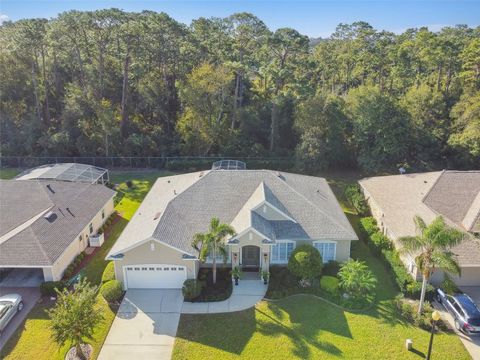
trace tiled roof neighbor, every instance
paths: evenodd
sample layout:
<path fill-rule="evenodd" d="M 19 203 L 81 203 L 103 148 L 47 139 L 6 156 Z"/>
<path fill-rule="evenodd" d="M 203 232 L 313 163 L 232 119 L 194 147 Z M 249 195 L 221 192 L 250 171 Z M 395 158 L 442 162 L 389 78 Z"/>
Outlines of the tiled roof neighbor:
<path fill-rule="evenodd" d="M 434 211 L 455 223 L 461 226 L 464 219 L 474 202 L 480 191 L 480 171 L 444 171 L 422 201 Z"/>
<path fill-rule="evenodd" d="M 29 180 L 22 181 L 16 180 L 3 180 L 0 187 L 1 197 L 11 204 L 11 217 L 18 213 L 17 223 L 25 219 L 23 208 L 25 203 L 30 203 L 32 198 L 44 199 L 44 194 L 47 194 L 53 215 L 49 220 L 42 215 L 26 228 L 6 239 L 0 243 L 0 266 L 16 265 L 21 266 L 45 266 L 52 265 L 77 236 L 89 223 L 92 219 L 114 195 L 114 191 L 102 185 L 70 182 Z M 22 193 L 18 194 L 21 189 Z"/>

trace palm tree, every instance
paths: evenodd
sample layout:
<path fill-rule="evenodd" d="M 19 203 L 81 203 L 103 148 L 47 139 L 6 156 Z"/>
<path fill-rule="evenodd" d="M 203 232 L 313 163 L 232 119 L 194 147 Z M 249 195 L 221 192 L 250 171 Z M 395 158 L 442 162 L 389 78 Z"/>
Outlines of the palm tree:
<path fill-rule="evenodd" d="M 234 236 L 236 233 L 232 226 L 226 224 L 222 224 L 218 218 L 212 218 L 210 223 L 209 232 L 205 233 L 196 233 L 193 238 L 192 245 L 199 253 L 199 257 L 200 261 L 204 262 L 209 254 L 213 259 L 212 265 L 213 275 L 213 283 L 216 284 L 216 257 L 217 253 L 222 255 L 225 263 L 228 255 L 225 245 L 225 240 L 227 236 Z"/>
<path fill-rule="evenodd" d="M 432 274 L 437 268 L 449 273 L 460 275 L 461 271 L 454 254 L 449 250 L 458 244 L 463 240 L 464 236 L 462 232 L 447 225 L 442 217 L 438 216 L 431 224 L 427 226 L 422 218 L 417 215 L 414 219 L 417 231 L 417 236 L 408 236 L 400 238 L 399 241 L 402 247 L 400 253 L 408 254 L 415 257 L 415 261 L 417 268 L 421 271 L 423 276 L 419 309 L 417 313 L 421 314 L 423 307 L 427 285 Z"/>

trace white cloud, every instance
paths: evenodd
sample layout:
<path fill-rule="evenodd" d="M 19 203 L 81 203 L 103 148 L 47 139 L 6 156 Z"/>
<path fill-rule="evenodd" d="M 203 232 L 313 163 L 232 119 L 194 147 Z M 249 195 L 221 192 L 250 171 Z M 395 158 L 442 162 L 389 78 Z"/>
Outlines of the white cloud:
<path fill-rule="evenodd" d="M 7 15 L 3 14 L 0 13 L 0 25 L 4 22 L 9 20 L 9 17 Z"/>

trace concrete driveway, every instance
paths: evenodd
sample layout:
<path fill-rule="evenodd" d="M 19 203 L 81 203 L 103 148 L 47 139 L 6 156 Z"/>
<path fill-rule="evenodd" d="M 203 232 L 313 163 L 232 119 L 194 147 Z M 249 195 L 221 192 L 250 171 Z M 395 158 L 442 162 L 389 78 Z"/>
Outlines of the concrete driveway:
<path fill-rule="evenodd" d="M 116 316 L 98 358 L 99 360 L 122 359 L 133 359 L 137 360 L 152 359 L 170 359 L 172 352 L 183 302 L 182 290 L 128 290 Z"/>
<path fill-rule="evenodd" d="M 40 293 L 39 288 L 17 287 L 0 287 L 0 297 L 7 294 L 16 293 L 21 295 L 23 300 L 24 306 L 23 310 L 15 315 L 11 320 L 7 326 L 2 333 L 0 339 L 0 359 L 1 357 L 1 350 L 11 336 L 15 331 L 22 323 L 25 318 L 31 310 L 35 305 L 40 297 Z"/>
<path fill-rule="evenodd" d="M 472 357 L 473 360 L 480 360 L 480 335 L 468 336 L 461 332 L 455 330 L 460 338 L 465 347 Z M 480 287 L 462 287 L 461 290 L 472 298 L 480 308 Z M 448 313 L 442 305 L 435 303 L 435 307 L 439 309 L 442 314 L 442 318 L 448 321 L 451 327 L 455 329 L 453 317 Z"/>

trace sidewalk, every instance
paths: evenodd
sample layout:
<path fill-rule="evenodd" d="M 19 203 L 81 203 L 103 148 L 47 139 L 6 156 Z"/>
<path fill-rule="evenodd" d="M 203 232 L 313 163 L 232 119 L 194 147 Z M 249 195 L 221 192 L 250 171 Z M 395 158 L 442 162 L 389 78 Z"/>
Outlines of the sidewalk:
<path fill-rule="evenodd" d="M 269 286 L 262 283 L 264 282 L 258 279 L 256 280 L 240 280 L 238 286 L 233 285 L 233 289 L 231 297 L 227 300 L 216 302 L 200 302 L 194 303 L 188 302 L 184 302 L 182 308 L 181 313 L 188 314 L 226 313 L 227 312 L 232 312 L 244 310 L 253 307 L 258 302 L 262 300 Z"/>

